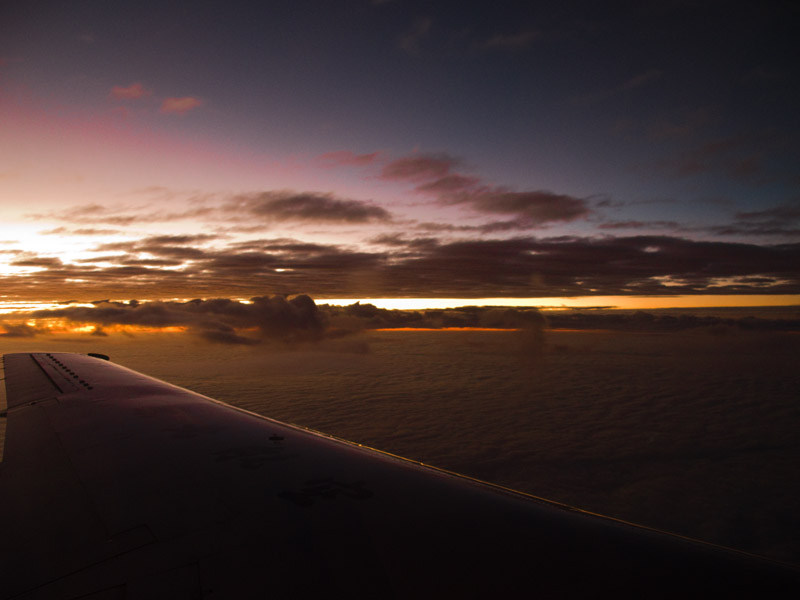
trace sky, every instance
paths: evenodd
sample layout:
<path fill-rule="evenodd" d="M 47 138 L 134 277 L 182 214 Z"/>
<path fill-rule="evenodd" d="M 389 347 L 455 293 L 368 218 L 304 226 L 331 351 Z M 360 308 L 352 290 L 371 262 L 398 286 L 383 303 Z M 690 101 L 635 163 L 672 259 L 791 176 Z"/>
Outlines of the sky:
<path fill-rule="evenodd" d="M 625 304 L 620 299 L 662 298 L 661 304 L 800 304 L 800 131 L 796 28 L 800 11 L 793 2 L 736 3 L 705 1 L 432 3 L 401 0 L 226 2 L 31 2 L 3 3 L 0 21 L 0 301 L 8 306 L 67 301 L 229 299 L 305 294 L 315 299 L 421 299 L 421 305 L 485 299 L 508 303 Z"/>

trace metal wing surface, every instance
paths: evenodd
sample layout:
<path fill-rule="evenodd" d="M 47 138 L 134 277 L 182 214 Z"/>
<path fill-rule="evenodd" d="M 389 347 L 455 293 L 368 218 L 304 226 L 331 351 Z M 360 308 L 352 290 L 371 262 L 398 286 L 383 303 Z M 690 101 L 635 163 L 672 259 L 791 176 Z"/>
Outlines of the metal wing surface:
<path fill-rule="evenodd" d="M 732 592 L 785 594 L 800 589 L 797 571 L 768 561 L 594 515 L 476 481 L 246 412 L 91 356 L 63 353 L 8 354 L 4 356 L 8 405 L 6 441 L 0 471 L 0 598 L 258 598 L 271 596 L 438 597 L 532 596 L 589 597 L 601 595 L 664 597 Z"/>

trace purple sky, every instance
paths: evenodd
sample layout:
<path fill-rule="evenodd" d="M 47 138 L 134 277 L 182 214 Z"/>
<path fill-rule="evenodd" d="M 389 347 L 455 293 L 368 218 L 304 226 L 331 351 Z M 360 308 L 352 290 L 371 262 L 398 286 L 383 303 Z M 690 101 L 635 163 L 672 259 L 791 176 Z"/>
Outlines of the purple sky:
<path fill-rule="evenodd" d="M 704 294 L 799 294 L 800 184 L 796 4 L 781 1 L 734 7 L 725 2 L 563 2 L 433 3 L 401 0 L 322 2 L 301 1 L 264 3 L 156 2 L 23 2 L 0 8 L 0 279 L 6 299 L 177 298 L 307 293 L 317 298 L 417 297 L 434 298 L 617 296 Z"/>

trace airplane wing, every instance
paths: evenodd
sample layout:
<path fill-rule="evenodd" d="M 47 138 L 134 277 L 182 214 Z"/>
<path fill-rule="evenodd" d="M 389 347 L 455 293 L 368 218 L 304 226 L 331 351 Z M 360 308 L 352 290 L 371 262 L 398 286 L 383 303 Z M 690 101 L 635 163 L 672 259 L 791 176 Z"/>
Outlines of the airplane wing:
<path fill-rule="evenodd" d="M 0 598 L 238 598 L 323 595 L 381 598 L 567 596 L 669 597 L 737 592 L 746 595 L 786 594 L 800 590 L 800 578 L 794 569 L 751 556 L 620 522 L 493 486 L 246 412 L 91 356 L 63 353 L 6 354 L 4 358 L 8 408 L 6 439 L 0 471 Z"/>

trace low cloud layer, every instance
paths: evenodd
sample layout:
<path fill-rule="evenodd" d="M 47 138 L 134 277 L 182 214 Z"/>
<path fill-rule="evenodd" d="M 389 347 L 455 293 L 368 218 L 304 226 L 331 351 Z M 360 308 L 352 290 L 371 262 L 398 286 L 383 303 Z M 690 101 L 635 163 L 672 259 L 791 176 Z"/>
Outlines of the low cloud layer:
<path fill-rule="evenodd" d="M 445 241 L 430 235 L 418 237 L 396 233 L 374 236 L 363 250 L 344 245 L 305 242 L 289 238 L 265 238 L 233 242 L 212 234 L 152 236 L 136 241 L 104 243 L 94 247 L 94 256 L 69 262 L 59 257 L 8 247 L 9 264 L 21 271 L 0 276 L 8 299 L 75 298 L 85 300 L 110 296 L 146 299 L 229 296 L 248 297 L 268 292 L 283 295 L 309 294 L 316 298 L 367 297 L 552 297 L 606 295 L 757 294 L 800 294 L 800 244 L 765 245 L 697 241 L 671 236 L 513 238 Z M 311 202 L 314 212 L 332 209 L 340 217 L 353 209 L 358 216 L 362 208 L 323 203 Z M 556 201 L 557 210 L 546 204 L 542 211 L 561 210 L 564 205 Z"/>
<path fill-rule="evenodd" d="M 267 342 L 315 342 L 368 330 L 383 329 L 436 329 L 469 328 L 515 330 L 520 333 L 516 340 L 525 342 L 526 352 L 543 350 L 544 334 L 549 329 L 669 332 L 693 330 L 716 336 L 755 332 L 800 332 L 800 313 L 795 316 L 765 314 L 757 317 L 747 312 L 728 310 L 727 314 L 708 314 L 699 309 L 696 314 L 685 311 L 664 311 L 576 310 L 541 312 L 535 308 L 468 306 L 453 309 L 397 310 L 382 309 L 368 303 L 355 303 L 348 306 L 318 305 L 307 295 L 255 297 L 249 303 L 223 298 L 183 302 L 95 301 L 90 306 L 67 303 L 63 307 L 15 315 L 0 323 L 0 338 L 30 338 L 64 329 L 64 322 L 74 327 L 91 328 L 87 335 L 105 337 L 115 330 L 180 328 L 205 341 L 220 344 L 255 345 Z"/>
<path fill-rule="evenodd" d="M 212 342 L 231 344 L 255 344 L 269 340 L 292 341 L 304 341 L 320 339 L 324 332 L 324 318 L 311 298 L 303 295 L 288 298 L 283 296 L 255 297 L 248 303 L 223 298 L 182 302 L 121 302 L 99 301 L 90 306 L 68 306 L 61 308 L 36 311 L 29 314 L 32 319 L 41 320 L 53 319 L 64 320 L 77 325 L 95 325 L 94 335 L 103 335 L 104 329 L 116 326 L 128 326 L 154 328 L 182 327 L 201 338 Z M 3 325 L 8 335 L 20 336 L 30 334 L 30 327 Z"/>

